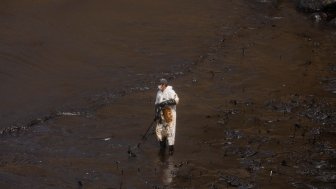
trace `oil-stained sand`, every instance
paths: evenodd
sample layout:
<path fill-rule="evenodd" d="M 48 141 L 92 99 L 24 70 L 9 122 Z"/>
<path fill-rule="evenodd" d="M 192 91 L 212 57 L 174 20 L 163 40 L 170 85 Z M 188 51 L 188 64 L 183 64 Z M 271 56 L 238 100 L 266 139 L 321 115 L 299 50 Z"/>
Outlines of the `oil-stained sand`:
<path fill-rule="evenodd" d="M 239 188 L 333 188 L 335 181 L 335 112 L 334 85 L 335 35 L 332 29 L 311 25 L 306 16 L 296 12 L 292 3 L 285 1 L 274 2 L 262 1 L 241 1 L 227 2 L 213 1 L 210 7 L 208 2 L 159 2 L 160 8 L 166 7 L 181 11 L 179 15 L 166 13 L 161 15 L 177 17 L 170 19 L 172 25 L 163 24 L 167 29 L 158 31 L 158 36 L 167 36 L 160 32 L 170 31 L 172 43 L 157 37 L 152 33 L 145 38 L 137 39 L 140 45 L 148 45 L 147 53 L 163 52 L 168 55 L 138 56 L 126 49 L 113 50 L 100 47 L 111 59 L 120 56 L 119 64 L 113 64 L 111 71 L 119 74 L 85 79 L 77 78 L 76 82 L 83 83 L 80 87 L 69 86 L 79 93 L 83 90 L 98 94 L 93 101 L 70 93 L 68 100 L 80 108 L 59 110 L 59 115 L 21 131 L 5 132 L 1 138 L 1 149 L 0 186 L 4 188 Z M 139 140 L 153 118 L 153 103 L 156 92 L 156 84 L 151 82 L 161 77 L 168 77 L 181 100 L 178 106 L 176 149 L 173 156 L 158 156 L 158 145 L 153 135 L 138 147 Z M 85 49 L 85 55 L 100 58 L 100 49 L 86 47 L 83 41 L 68 50 L 78 46 Z M 210 23 L 200 20 L 202 15 L 191 15 L 187 11 L 204 13 L 216 21 Z M 80 59 L 77 65 L 67 59 L 69 66 L 78 67 L 82 66 L 83 51 L 75 56 Z M 193 25 L 201 23 L 199 30 L 186 30 L 188 24 Z M 129 30 L 122 30 L 120 36 L 136 34 Z M 151 10 L 152 1 L 147 1 L 143 10 Z M 161 23 L 163 17 L 148 17 L 152 19 Z M 93 65 L 86 70 L 90 73 L 97 67 Z M 133 40 L 126 40 L 126 45 L 134 45 Z M 85 86 L 88 81 L 97 88 Z M 105 11 L 101 13 L 109 15 L 116 12 Z M 89 2 L 87 8 L 91 11 L 92 6 Z M 77 73 L 87 75 L 84 70 Z M 184 19 L 176 19 L 184 15 Z M 134 20 L 142 19 L 136 16 Z M 84 27 L 79 25 L 78 30 Z"/>

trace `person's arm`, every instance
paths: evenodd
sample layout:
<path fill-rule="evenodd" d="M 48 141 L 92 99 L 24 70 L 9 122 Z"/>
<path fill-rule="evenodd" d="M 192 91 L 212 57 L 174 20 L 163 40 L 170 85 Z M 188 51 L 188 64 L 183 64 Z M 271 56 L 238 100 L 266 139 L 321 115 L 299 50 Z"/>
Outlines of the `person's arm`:
<path fill-rule="evenodd" d="M 177 105 L 179 102 L 179 98 L 177 94 L 175 92 L 174 97 L 174 99 Z"/>
<path fill-rule="evenodd" d="M 176 101 L 174 99 L 170 99 L 165 101 L 164 101 L 159 104 L 162 108 L 163 107 L 167 105 L 176 105 Z"/>
<path fill-rule="evenodd" d="M 162 107 L 160 105 L 161 98 L 160 97 L 159 91 L 158 91 L 156 96 L 155 103 L 155 107 L 154 111 L 155 109 L 155 114 L 154 121 L 159 120 L 161 119 L 161 115 Z"/>
<path fill-rule="evenodd" d="M 161 101 L 159 92 L 158 90 L 155 101 L 155 105 L 158 105 L 160 102 Z"/>
<path fill-rule="evenodd" d="M 174 105 L 178 104 L 179 100 L 179 99 L 177 95 L 173 89 L 170 93 L 170 99 L 167 100 L 160 103 L 160 106 L 163 107 L 167 105 Z"/>

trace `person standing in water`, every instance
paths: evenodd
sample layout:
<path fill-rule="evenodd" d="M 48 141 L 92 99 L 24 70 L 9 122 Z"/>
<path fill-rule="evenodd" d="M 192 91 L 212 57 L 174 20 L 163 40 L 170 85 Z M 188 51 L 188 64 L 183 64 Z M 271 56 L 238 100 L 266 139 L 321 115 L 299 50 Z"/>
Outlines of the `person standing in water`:
<path fill-rule="evenodd" d="M 167 142 L 168 144 L 169 154 L 172 155 L 174 151 L 175 136 L 176 130 L 176 106 L 179 102 L 178 96 L 171 86 L 168 85 L 168 81 L 162 77 L 159 82 L 158 91 L 156 96 L 155 105 L 155 120 L 157 121 L 156 130 L 156 135 L 158 140 L 160 144 L 160 152 L 164 152 L 166 148 Z"/>

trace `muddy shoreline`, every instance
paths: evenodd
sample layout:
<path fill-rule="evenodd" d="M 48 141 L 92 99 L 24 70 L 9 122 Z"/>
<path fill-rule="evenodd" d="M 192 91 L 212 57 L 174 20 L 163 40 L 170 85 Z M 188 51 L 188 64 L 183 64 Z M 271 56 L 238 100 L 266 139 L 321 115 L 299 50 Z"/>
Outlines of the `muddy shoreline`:
<path fill-rule="evenodd" d="M 0 188 L 7 188 L 255 188 L 333 188 L 335 184 L 336 149 L 335 137 L 336 131 L 334 67 L 336 37 L 333 30 L 328 28 L 312 26 L 306 15 L 297 12 L 294 5 L 289 1 L 280 1 L 276 3 L 265 1 L 237 1 L 238 8 L 228 8 L 207 47 L 192 55 L 192 63 L 181 64 L 170 71 L 164 69 L 160 74 L 147 76 L 139 86 L 124 87 L 117 91 L 101 93 L 92 100 L 92 104 L 80 108 L 68 109 L 51 114 L 40 119 L 34 119 L 26 125 L 27 129 L 3 130 L 1 139 Z M 157 143 L 153 135 L 141 146 L 137 146 L 141 136 L 152 119 L 153 113 L 153 100 L 156 92 L 154 80 L 164 76 L 170 80 L 181 100 L 177 110 L 178 114 L 176 144 L 176 150 L 173 156 L 159 156 Z M 154 70 L 145 66 L 146 73 Z"/>

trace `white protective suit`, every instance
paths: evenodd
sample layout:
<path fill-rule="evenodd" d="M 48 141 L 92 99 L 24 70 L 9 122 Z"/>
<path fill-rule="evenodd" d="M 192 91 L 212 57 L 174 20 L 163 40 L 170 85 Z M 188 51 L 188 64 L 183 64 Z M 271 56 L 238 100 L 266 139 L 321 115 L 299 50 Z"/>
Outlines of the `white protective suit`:
<path fill-rule="evenodd" d="M 168 141 L 168 145 L 174 145 L 175 140 L 176 124 L 176 105 L 170 105 L 167 107 L 171 108 L 172 114 L 172 121 L 168 124 L 164 119 L 162 112 L 161 113 L 162 123 L 157 122 L 156 131 L 156 135 L 159 141 L 162 141 L 166 137 Z M 164 101 L 171 99 L 172 99 L 176 100 L 175 101 L 177 105 L 179 101 L 179 99 L 177 95 L 173 89 L 172 86 L 167 86 L 163 92 L 160 89 L 157 93 L 155 104 L 155 105 L 159 104 Z"/>

